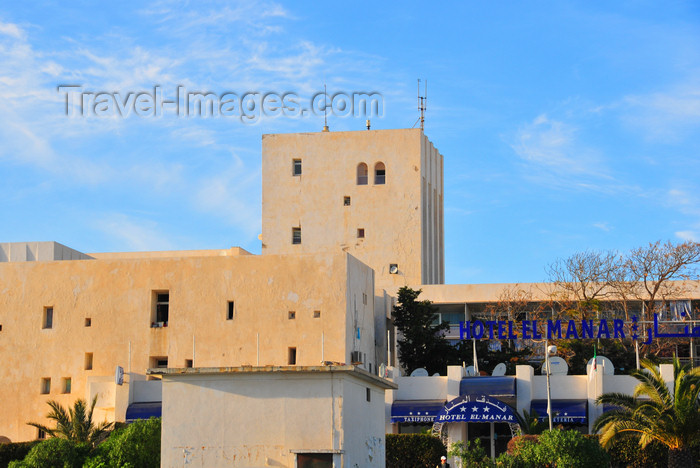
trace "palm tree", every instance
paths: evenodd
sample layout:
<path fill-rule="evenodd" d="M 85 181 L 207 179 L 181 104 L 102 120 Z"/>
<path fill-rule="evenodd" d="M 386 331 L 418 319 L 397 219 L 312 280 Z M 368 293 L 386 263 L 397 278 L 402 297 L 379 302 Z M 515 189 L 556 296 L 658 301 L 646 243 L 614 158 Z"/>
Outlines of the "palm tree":
<path fill-rule="evenodd" d="M 64 438 L 76 442 L 87 443 L 93 447 L 105 438 L 113 423 L 105 421 L 96 425 L 93 422 L 93 412 L 97 399 L 97 394 L 93 399 L 88 410 L 86 400 L 82 399 L 77 399 L 72 407 L 67 410 L 59 403 L 53 400 L 47 402 L 51 409 L 46 417 L 56 422 L 56 427 L 52 429 L 39 423 L 31 422 L 26 424 L 36 427 L 52 437 Z"/>
<path fill-rule="evenodd" d="M 534 410 L 529 413 L 524 409 L 522 414 L 515 412 L 520 428 L 520 435 L 534 435 L 541 434 L 544 430 L 548 429 L 548 426 L 539 420 L 539 414 Z"/>
<path fill-rule="evenodd" d="M 690 447 L 700 442 L 700 404 L 698 398 L 700 391 L 700 368 L 691 369 L 690 365 L 681 365 L 678 359 L 674 357 L 673 366 L 674 372 L 673 391 L 669 390 L 658 369 L 648 360 L 642 360 L 643 370 L 632 371 L 632 375 L 640 382 L 636 387 L 632 396 L 620 393 L 611 393 L 603 394 L 597 399 L 597 403 L 613 405 L 614 409 L 605 413 L 597 419 L 594 426 L 595 430 L 601 432 L 601 443 L 607 447 L 612 439 L 628 434 L 639 438 L 639 443 L 643 447 L 655 440 L 668 447 L 668 467 L 693 467 L 694 463 Z"/>

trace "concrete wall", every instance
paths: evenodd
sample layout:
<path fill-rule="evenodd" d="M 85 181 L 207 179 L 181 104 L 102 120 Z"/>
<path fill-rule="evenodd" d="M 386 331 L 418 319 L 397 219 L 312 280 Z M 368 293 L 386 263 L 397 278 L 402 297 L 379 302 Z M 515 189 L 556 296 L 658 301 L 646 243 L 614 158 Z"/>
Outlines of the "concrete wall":
<path fill-rule="evenodd" d="M 378 379 L 359 378 L 356 371 L 333 372 L 326 369 L 307 372 L 303 370 L 289 372 L 277 369 L 268 371 L 253 368 L 249 371 L 241 370 L 211 374 L 163 375 L 163 397 L 162 466 L 179 466 L 185 464 L 196 467 L 238 466 L 243 467 L 295 467 L 296 452 L 317 452 L 334 453 L 335 466 L 385 467 L 385 453 L 383 408 L 384 404 L 383 386 L 377 385 Z M 366 397 L 366 388 L 370 388 L 370 402 Z"/>
<path fill-rule="evenodd" d="M 36 429 L 26 425 L 28 421 L 46 422 L 47 401 L 53 399 L 70 406 L 78 397 L 89 398 L 96 392 L 89 389 L 88 378 L 104 376 L 109 387 L 118 364 L 128 373 L 125 389 L 131 380 L 145 379 L 145 369 L 154 366 L 151 357 L 167 357 L 169 367 L 184 367 L 186 360 L 194 360 L 194 366 L 287 365 L 288 347 L 297 347 L 297 365 L 318 365 L 322 359 L 348 363 L 352 349 L 367 354 L 369 363 L 375 360 L 373 309 L 374 288 L 371 269 L 344 253 L 289 256 L 207 256 L 121 258 L 79 261 L 0 263 L 0 338 L 3 344 L 0 348 L 0 402 L 0 434 L 16 442 L 36 438 Z M 154 291 L 166 291 L 170 294 L 168 327 L 153 328 Z M 126 407 L 121 398 L 111 397 L 100 408 L 108 419 L 123 419 Z M 348 317 L 357 305 L 361 339 L 357 341 L 354 328 L 349 329 Z M 43 329 L 42 323 L 46 307 L 53 307 L 53 328 Z M 50 394 L 40 394 L 41 378 L 51 378 Z M 71 378 L 71 394 L 61 393 L 61 380 Z M 235 304 L 235 318 L 227 320 L 227 304 L 231 299 Z M 93 369 L 85 370 L 85 353 L 93 353 Z M 367 305 L 360 305 L 356 299 L 364 294 L 369 298 Z M 289 311 L 295 311 L 295 319 L 289 319 Z"/>
<path fill-rule="evenodd" d="M 67 260 L 80 260 L 89 259 L 93 257 L 53 241 L 46 241 L 42 242 L 26 242 L 0 243 L 0 262 L 48 261 Z"/>
<path fill-rule="evenodd" d="M 352 254 L 375 270 L 377 287 L 391 291 L 403 285 L 440 282 L 444 277 L 442 210 L 442 157 L 419 129 L 354 132 L 333 132 L 263 135 L 262 254 L 295 253 L 344 250 Z M 374 184 L 374 168 L 379 161 L 386 166 L 386 184 Z M 368 164 L 368 185 L 357 185 L 357 168 L 360 163 Z M 301 227 L 302 243 L 297 245 L 292 244 L 292 227 Z M 293 159 L 301 159 L 302 173 L 299 177 L 292 174 Z M 389 274 L 389 264 L 398 264 L 399 274 Z M 365 229 L 365 238 L 358 238 L 357 229 Z M 343 205 L 346 196 L 352 200 L 349 206 Z"/>

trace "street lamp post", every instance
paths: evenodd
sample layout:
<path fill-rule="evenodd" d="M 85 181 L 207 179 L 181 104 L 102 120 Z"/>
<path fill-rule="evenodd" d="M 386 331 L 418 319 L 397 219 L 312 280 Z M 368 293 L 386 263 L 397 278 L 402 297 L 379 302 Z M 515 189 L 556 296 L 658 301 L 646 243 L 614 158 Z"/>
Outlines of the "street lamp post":
<path fill-rule="evenodd" d="M 550 432 L 553 428 L 551 401 L 550 376 L 551 371 L 549 358 L 550 352 L 550 348 L 548 345 L 548 339 L 545 342 L 545 364 L 546 368 L 547 388 L 547 409 L 549 425 Z M 556 346 L 552 346 L 551 354 L 556 354 Z"/>

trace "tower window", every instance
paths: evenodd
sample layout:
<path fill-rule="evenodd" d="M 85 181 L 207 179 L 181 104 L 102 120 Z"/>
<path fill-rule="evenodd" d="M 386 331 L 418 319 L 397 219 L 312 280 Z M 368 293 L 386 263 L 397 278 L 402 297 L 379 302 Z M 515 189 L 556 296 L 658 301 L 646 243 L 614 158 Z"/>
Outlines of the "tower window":
<path fill-rule="evenodd" d="M 384 163 L 380 162 L 378 162 L 375 166 L 375 173 L 374 184 L 377 185 L 381 185 L 385 184 L 386 180 L 386 171 Z"/>
<path fill-rule="evenodd" d="M 302 173 L 302 163 L 301 159 L 294 159 L 293 162 L 293 176 L 300 176 Z"/>
<path fill-rule="evenodd" d="M 44 394 L 48 394 L 50 393 L 51 385 L 51 378 L 42 378 L 41 381 L 41 393 Z"/>
<path fill-rule="evenodd" d="M 364 238 L 365 236 L 365 232 L 364 228 L 360 228 L 358 229 L 357 230 L 357 238 Z"/>
<path fill-rule="evenodd" d="M 320 318 L 321 314 L 321 312 L 317 310 L 313 312 L 313 317 L 316 318 Z"/>
<path fill-rule="evenodd" d="M 62 379 L 62 393 L 67 394 L 71 393 L 72 381 L 73 380 L 69 377 Z"/>
<path fill-rule="evenodd" d="M 156 326 L 167 326 L 169 318 L 169 291 L 163 291 L 161 292 L 155 292 L 155 321 Z"/>
<path fill-rule="evenodd" d="M 288 319 L 293 320 L 291 319 L 295 319 L 296 316 L 295 311 L 289 311 L 288 314 Z"/>
<path fill-rule="evenodd" d="M 288 350 L 288 365 L 296 365 L 297 359 L 297 352 L 296 347 L 289 347 Z"/>
<path fill-rule="evenodd" d="M 91 327 L 91 318 L 85 318 L 85 327 Z"/>
<path fill-rule="evenodd" d="M 193 366 L 193 360 L 191 359 L 186 359 L 185 362 L 185 368 L 192 368 Z"/>
<path fill-rule="evenodd" d="M 349 196 L 345 196 L 344 199 L 344 206 L 350 206 L 351 204 L 351 197 Z"/>
<path fill-rule="evenodd" d="M 292 228 L 292 244 L 301 244 L 301 228 L 299 227 L 296 227 Z"/>
<path fill-rule="evenodd" d="M 44 310 L 43 324 L 42 327 L 44 329 L 49 329 L 53 328 L 53 307 L 45 307 Z"/>
<path fill-rule="evenodd" d="M 234 301 L 228 301 L 227 320 L 233 320 L 234 316 Z"/>
<path fill-rule="evenodd" d="M 85 357 L 84 361 L 85 361 L 84 369 L 87 370 L 92 370 L 93 368 L 93 353 L 85 353 Z"/>
<path fill-rule="evenodd" d="M 357 167 L 357 185 L 367 185 L 368 183 L 368 169 L 367 164 L 363 163 L 360 163 Z"/>

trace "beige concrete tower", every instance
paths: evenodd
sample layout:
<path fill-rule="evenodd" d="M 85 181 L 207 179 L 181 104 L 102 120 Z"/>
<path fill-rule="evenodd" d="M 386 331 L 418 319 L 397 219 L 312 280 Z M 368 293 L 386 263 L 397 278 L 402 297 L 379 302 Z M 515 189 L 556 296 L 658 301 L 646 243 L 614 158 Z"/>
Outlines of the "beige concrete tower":
<path fill-rule="evenodd" d="M 374 269 L 376 287 L 392 291 L 403 285 L 440 284 L 444 283 L 443 157 L 420 129 L 361 131 L 263 135 L 262 166 L 262 254 L 284 254 L 347 251 Z"/>

